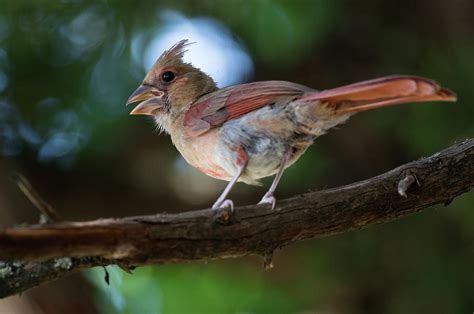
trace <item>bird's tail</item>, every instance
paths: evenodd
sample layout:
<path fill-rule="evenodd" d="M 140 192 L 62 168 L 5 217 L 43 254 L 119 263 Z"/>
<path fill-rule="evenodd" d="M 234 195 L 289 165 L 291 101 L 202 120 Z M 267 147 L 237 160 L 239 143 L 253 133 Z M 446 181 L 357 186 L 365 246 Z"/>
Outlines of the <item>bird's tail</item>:
<path fill-rule="evenodd" d="M 318 101 L 328 107 L 333 109 L 335 114 L 340 115 L 351 114 L 368 110 L 405 103 L 435 101 L 446 101 L 453 102 L 457 99 L 455 94 L 451 91 L 442 87 L 434 81 L 429 79 L 413 76 L 390 76 L 356 83 L 332 89 L 316 92 L 311 92 L 302 96 L 300 100 L 309 102 Z"/>

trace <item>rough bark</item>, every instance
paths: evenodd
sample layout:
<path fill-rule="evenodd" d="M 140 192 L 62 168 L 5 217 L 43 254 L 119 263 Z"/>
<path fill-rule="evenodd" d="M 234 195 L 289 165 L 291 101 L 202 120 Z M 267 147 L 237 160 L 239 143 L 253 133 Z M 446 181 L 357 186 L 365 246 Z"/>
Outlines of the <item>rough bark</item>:
<path fill-rule="evenodd" d="M 149 264 L 180 263 L 223 258 L 231 258 L 254 254 L 266 256 L 267 263 L 271 262 L 272 251 L 294 242 L 358 229 L 374 224 L 383 223 L 417 212 L 435 204 L 448 204 L 456 197 L 470 190 L 474 185 L 474 138 L 459 144 L 454 145 L 430 157 L 408 163 L 381 175 L 367 180 L 341 187 L 309 193 L 278 201 L 275 210 L 271 211 L 268 206 L 253 205 L 235 208 L 233 215 L 227 211 L 215 212 L 209 209 L 175 214 L 165 214 L 117 219 L 101 219 L 85 222 L 62 222 L 21 227 L 10 227 L 0 230 L 0 259 L 7 262 L 0 262 L 0 297 L 11 295 L 48 281 L 56 279 L 79 269 L 112 264 L 118 264 L 124 268 Z"/>

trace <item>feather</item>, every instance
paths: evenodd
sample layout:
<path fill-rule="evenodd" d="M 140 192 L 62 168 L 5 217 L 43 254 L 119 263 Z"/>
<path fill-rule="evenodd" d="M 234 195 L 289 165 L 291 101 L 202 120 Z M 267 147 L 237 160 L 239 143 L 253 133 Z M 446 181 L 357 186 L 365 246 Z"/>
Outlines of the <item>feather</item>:
<path fill-rule="evenodd" d="M 163 52 L 155 63 L 156 64 L 163 65 L 171 61 L 179 60 L 183 60 L 182 59 L 187 50 L 185 48 L 193 43 L 188 41 L 188 39 L 183 39 L 175 44 L 169 49 Z"/>
<path fill-rule="evenodd" d="M 264 82 L 256 82 L 234 86 L 222 89 L 204 96 L 197 100 L 185 113 L 184 124 L 187 136 L 197 136 L 205 132 L 214 127 L 221 125 L 225 122 L 239 117 L 245 114 L 282 100 L 296 98 L 309 91 L 315 91 L 307 87 L 294 83 L 282 81 L 266 81 Z"/>
<path fill-rule="evenodd" d="M 390 76 L 361 82 L 340 87 L 319 92 L 313 92 L 305 94 L 300 100 L 303 101 L 319 101 L 335 109 L 335 114 L 343 114 L 360 112 L 377 108 L 404 103 L 415 102 L 438 101 L 455 101 L 456 97 L 454 93 L 449 90 L 442 88 L 434 81 L 425 78 L 414 76 L 400 76 Z"/>
<path fill-rule="evenodd" d="M 361 82 L 323 91 L 319 91 L 294 83 L 282 81 L 273 81 L 257 82 L 233 86 L 205 95 L 192 104 L 185 114 L 184 120 L 185 134 L 190 137 L 198 136 L 213 128 L 221 125 L 226 122 L 268 105 L 278 102 L 289 102 L 296 100 L 301 103 L 312 102 L 316 105 L 322 104 L 334 109 L 333 113 L 337 115 L 344 115 L 408 102 L 445 101 L 455 101 L 456 97 L 454 93 L 446 89 L 441 88 L 436 82 L 425 78 L 413 76 L 400 76 L 390 76 Z"/>

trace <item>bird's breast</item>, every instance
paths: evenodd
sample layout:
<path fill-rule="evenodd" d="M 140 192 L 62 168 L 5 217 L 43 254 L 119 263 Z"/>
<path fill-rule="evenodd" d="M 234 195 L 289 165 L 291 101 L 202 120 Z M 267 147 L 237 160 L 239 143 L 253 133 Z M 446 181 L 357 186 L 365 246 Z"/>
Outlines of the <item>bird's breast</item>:
<path fill-rule="evenodd" d="M 176 147 L 186 161 L 192 166 L 212 177 L 223 180 L 229 180 L 232 175 L 222 166 L 222 162 L 215 152 L 220 150 L 220 139 L 218 129 L 213 129 L 197 137 L 187 137 L 180 134 L 179 136 L 171 136 Z"/>

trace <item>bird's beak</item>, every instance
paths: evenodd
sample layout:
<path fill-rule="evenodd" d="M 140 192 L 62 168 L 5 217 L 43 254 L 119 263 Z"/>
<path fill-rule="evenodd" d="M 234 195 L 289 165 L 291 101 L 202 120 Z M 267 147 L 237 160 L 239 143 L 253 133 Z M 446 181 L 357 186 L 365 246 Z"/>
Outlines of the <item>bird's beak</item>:
<path fill-rule="evenodd" d="M 126 105 L 137 102 L 142 102 L 129 113 L 132 115 L 140 115 L 138 114 L 147 115 L 155 115 L 157 111 L 161 109 L 163 104 L 162 97 L 164 93 L 151 86 L 144 85 L 142 84 L 134 91 L 128 99 Z"/>

